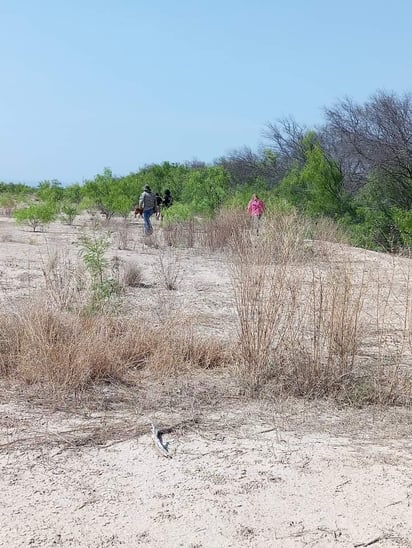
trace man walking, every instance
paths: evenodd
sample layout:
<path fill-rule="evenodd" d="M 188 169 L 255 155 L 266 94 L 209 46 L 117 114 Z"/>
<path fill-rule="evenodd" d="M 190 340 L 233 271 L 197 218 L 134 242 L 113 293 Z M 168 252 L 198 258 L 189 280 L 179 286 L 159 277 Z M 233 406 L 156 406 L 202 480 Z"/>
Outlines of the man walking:
<path fill-rule="evenodd" d="M 150 186 L 146 185 L 140 197 L 139 202 L 139 207 L 143 209 L 144 233 L 146 235 L 150 235 L 153 233 L 153 229 L 150 218 L 153 213 L 155 213 L 157 205 L 155 195 L 151 191 Z"/>

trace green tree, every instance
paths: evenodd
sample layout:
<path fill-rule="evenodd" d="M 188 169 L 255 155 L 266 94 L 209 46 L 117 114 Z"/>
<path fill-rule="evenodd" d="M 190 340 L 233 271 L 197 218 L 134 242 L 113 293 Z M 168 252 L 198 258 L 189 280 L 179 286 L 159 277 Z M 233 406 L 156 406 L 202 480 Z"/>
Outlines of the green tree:
<path fill-rule="evenodd" d="M 296 164 L 292 167 L 276 189 L 276 193 L 278 197 L 285 200 L 293 206 L 303 211 L 308 200 L 309 191 L 307 182 L 301 175 L 302 167 Z"/>
<path fill-rule="evenodd" d="M 33 188 L 27 185 L 20 183 L 8 183 L 0 182 L 0 194 L 4 192 L 13 194 L 14 195 L 20 194 L 23 195 L 27 195 L 32 193 L 33 192 Z"/>
<path fill-rule="evenodd" d="M 395 252 L 405 245 L 410 245 L 409 211 L 404 209 L 405 205 L 403 201 L 398 199 L 397 184 L 392 185 L 393 181 L 389 176 L 376 170 L 368 175 L 365 185 L 358 191 L 353 200 L 353 215 L 349 218 L 344 218 L 343 222 L 347 225 L 352 237 L 352 242 L 356 245 L 368 248 Z"/>
<path fill-rule="evenodd" d="M 310 215 L 317 216 L 324 215 L 336 218 L 340 217 L 347 211 L 350 200 L 349 194 L 344 190 L 343 183 L 343 176 L 335 162 L 327 157 L 319 144 L 313 144 L 306 152 L 306 162 L 301 174 L 302 179 L 304 180 L 308 190 L 306 210 Z"/>
<path fill-rule="evenodd" d="M 227 173 L 223 167 L 219 166 L 212 166 L 198 169 L 194 169 L 189 172 L 184 179 L 180 198 L 182 202 L 188 204 L 195 213 L 211 215 L 218 209 L 227 197 L 229 190 L 229 178 Z"/>
<path fill-rule="evenodd" d="M 393 220 L 400 239 L 401 243 L 404 247 L 411 248 L 412 246 L 412 212 L 408 211 L 398 208 L 392 208 L 391 211 Z"/>
<path fill-rule="evenodd" d="M 76 183 L 65 187 L 64 190 L 64 200 L 68 203 L 76 204 L 80 204 L 83 198 L 83 194 L 84 192 L 83 188 L 80 184 Z"/>
<path fill-rule="evenodd" d="M 310 132 L 302 139 L 302 145 L 305 160 L 303 165 L 297 162 L 293 166 L 278 187 L 277 194 L 302 211 L 312 216 L 327 216 L 338 218 L 344 215 L 351 207 L 351 197 L 345 190 L 343 185 L 344 177 L 335 161 L 329 159 L 320 145 L 314 132 Z"/>
<path fill-rule="evenodd" d="M 63 198 L 64 194 L 64 190 L 58 180 L 47 180 L 39 183 L 36 190 L 37 197 L 44 202 L 49 202 L 54 204 L 58 204 Z"/>
<path fill-rule="evenodd" d="M 135 201 L 135 193 L 130 196 L 130 186 L 127 178 L 117 178 L 113 176 L 112 172 L 109 168 L 105 168 L 102 174 L 98 174 L 92 181 L 86 181 L 84 188 L 84 192 L 85 196 L 91 199 L 98 209 L 105 217 L 108 220 L 116 213 L 123 215 L 128 214 L 131 210 Z"/>
<path fill-rule="evenodd" d="M 126 220 L 129 215 L 135 201 L 133 198 L 128 195 L 120 188 L 118 188 L 118 193 L 113 199 L 113 207 L 115 214 L 122 216 Z"/>
<path fill-rule="evenodd" d="M 47 202 L 39 203 L 32 204 L 25 208 L 18 209 L 12 214 L 18 224 L 25 224 L 31 227 L 35 232 L 38 227 L 48 225 L 56 219 L 56 211 L 53 205 Z"/>
<path fill-rule="evenodd" d="M 137 175 L 136 180 L 139 193 L 140 193 L 144 185 L 148 184 L 154 192 L 158 192 L 162 195 L 166 189 L 170 190 L 175 201 L 179 201 L 180 199 L 186 176 L 193 170 L 190 167 L 182 164 L 164 162 L 161 164 L 156 164 L 144 167 Z"/>

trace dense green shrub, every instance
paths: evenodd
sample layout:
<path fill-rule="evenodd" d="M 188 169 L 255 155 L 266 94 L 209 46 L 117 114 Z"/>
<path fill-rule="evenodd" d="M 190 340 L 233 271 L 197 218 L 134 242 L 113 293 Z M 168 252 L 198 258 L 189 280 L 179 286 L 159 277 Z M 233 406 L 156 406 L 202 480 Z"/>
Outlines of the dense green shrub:
<path fill-rule="evenodd" d="M 24 208 L 18 209 L 12 214 L 18 224 L 25 224 L 31 227 L 34 231 L 41 226 L 44 226 L 49 224 L 55 220 L 57 215 L 56 210 L 53 204 L 46 202 L 41 203 L 34 203 Z"/>

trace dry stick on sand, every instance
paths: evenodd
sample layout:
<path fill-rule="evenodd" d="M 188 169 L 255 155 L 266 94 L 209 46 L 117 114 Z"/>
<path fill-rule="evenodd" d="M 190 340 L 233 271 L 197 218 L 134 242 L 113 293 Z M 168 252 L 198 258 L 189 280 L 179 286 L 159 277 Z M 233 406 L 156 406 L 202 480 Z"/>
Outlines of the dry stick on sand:
<path fill-rule="evenodd" d="M 178 429 L 183 427 L 187 427 L 199 424 L 199 418 L 195 417 L 187 420 L 183 420 L 172 426 L 167 428 L 158 429 L 154 424 L 155 423 L 151 423 L 152 437 L 156 447 L 163 457 L 172 458 L 172 455 L 168 452 L 167 445 L 163 444 L 162 437 L 163 434 L 170 434 Z"/>
<path fill-rule="evenodd" d="M 370 546 L 384 539 L 380 536 L 375 538 L 370 541 L 363 543 L 358 543 L 353 546 L 356 548 L 361 547 L 365 547 Z"/>
<path fill-rule="evenodd" d="M 159 430 L 152 422 L 152 438 L 155 444 L 156 449 L 159 451 L 161 455 L 167 458 L 171 458 L 171 456 L 167 449 L 167 447 L 163 444 L 162 439 L 161 440 L 163 431 Z"/>

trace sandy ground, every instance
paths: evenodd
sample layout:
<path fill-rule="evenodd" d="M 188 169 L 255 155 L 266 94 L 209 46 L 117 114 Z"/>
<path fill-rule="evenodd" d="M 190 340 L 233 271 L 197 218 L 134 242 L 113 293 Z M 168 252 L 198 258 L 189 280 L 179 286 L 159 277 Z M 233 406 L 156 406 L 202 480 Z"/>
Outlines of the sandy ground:
<path fill-rule="evenodd" d="M 409 409 L 369 408 L 359 410 L 338 407 L 332 403 L 291 400 L 272 402 L 247 401 L 234 391 L 220 391 L 219 386 L 232 383 L 228 372 L 217 372 L 198 379 L 176 379 L 160 386 L 143 386 L 123 404 L 110 405 L 110 394 L 96 396 L 100 404 L 91 409 L 68 402 L 63 405 L 43 402 L 33 391 L 2 384 L 0 395 L 0 547 L 55 546 L 100 547 L 112 546 L 203 547 L 412 546 L 412 413 Z M 53 247 L 75 249 L 74 243 L 81 228 L 53 224 L 47 232 L 36 234 L 15 226 L 9 218 L 0 218 L 0 284 L 2 301 L 33 295 L 42 282 L 41 267 Z M 235 329 L 233 304 L 227 270 L 220 256 L 191 250 L 180 251 L 182 283 L 174 295 L 174 305 L 190 310 L 202 330 L 228 337 Z M 147 283 L 156 289 L 152 271 L 159 259 L 159 250 L 142 246 L 140 220 L 131 227 L 132 250 L 111 250 L 123 260 L 136 260 L 143 269 Z M 170 459 L 158 453 L 150 432 L 151 423 L 173 429 L 163 440 L 169 443 Z M 371 272 L 379 262 L 391 270 L 394 259 L 366 252 Z M 135 289 L 128 297 L 132 306 L 147 299 L 147 289 Z M 356 261 L 366 253 L 353 250 Z M 399 274 L 399 289 L 405 274 Z"/>
<path fill-rule="evenodd" d="M 256 403 L 246 404 L 232 401 L 214 411 L 204 410 L 185 422 L 164 413 L 134 417 L 123 413 L 119 416 L 101 415 L 74 418 L 60 412 L 50 413 L 21 404 L 2 404 L 2 427 L 0 498 L 1 546 L 180 546 L 185 547 L 288 546 L 362 546 L 375 540 L 376 546 L 412 546 L 412 469 L 411 414 L 405 411 L 371 409 L 360 411 L 337 409 L 329 404 L 318 406 L 292 402 L 268 406 Z M 125 424 L 135 424 L 136 434 L 124 440 L 87 441 L 82 428 L 94 424 L 108 426 L 121 417 Z M 150 433 L 149 419 L 168 426 L 179 425 L 164 441 L 170 440 L 171 458 L 165 458 L 157 452 Z"/>

